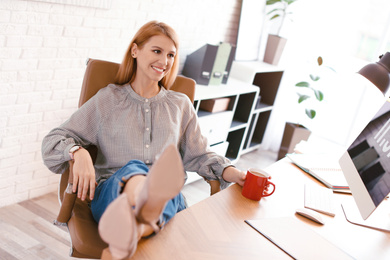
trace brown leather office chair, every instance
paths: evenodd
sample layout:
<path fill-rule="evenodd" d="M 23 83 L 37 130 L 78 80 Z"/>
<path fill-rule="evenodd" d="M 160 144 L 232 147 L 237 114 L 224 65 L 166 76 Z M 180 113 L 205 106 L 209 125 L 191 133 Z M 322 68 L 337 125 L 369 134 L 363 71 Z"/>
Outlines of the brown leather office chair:
<path fill-rule="evenodd" d="M 98 232 L 98 225 L 94 220 L 88 204 L 90 203 L 89 199 L 82 201 L 78 199 L 76 194 L 72 192 L 73 175 L 72 171 L 74 162 L 70 161 L 68 169 L 61 176 L 59 187 L 59 199 L 61 207 L 57 219 L 53 222 L 57 225 L 67 226 L 71 240 L 71 245 L 70 256 L 82 258 L 100 258 L 102 254 L 103 249 L 109 245 L 102 241 Z M 79 102 L 79 107 L 82 105 L 102 88 L 113 82 L 120 64 L 99 60 L 88 59 Z M 178 76 L 170 89 L 176 91 L 186 94 L 193 103 L 195 90 L 195 81 L 189 78 Z M 208 181 L 211 187 L 211 195 L 219 191 L 219 181 Z M 90 153 L 94 162 L 97 154 L 97 149 L 95 146 L 85 147 Z"/>

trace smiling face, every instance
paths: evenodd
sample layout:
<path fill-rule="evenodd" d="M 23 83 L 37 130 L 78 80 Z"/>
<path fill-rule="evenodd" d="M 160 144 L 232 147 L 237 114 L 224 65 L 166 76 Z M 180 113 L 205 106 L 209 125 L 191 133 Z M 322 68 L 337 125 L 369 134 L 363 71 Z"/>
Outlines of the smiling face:
<path fill-rule="evenodd" d="M 165 35 L 157 35 L 151 37 L 141 48 L 134 43 L 132 47 L 132 52 L 133 56 L 136 60 L 137 64 L 136 78 L 137 80 L 158 82 L 168 73 L 172 66 L 174 62 L 176 53 L 176 48 L 173 41 Z"/>

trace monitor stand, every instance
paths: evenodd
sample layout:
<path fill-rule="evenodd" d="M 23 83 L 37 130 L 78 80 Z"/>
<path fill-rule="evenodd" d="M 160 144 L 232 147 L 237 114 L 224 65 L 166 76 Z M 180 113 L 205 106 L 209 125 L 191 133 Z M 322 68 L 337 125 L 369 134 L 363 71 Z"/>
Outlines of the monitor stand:
<path fill-rule="evenodd" d="M 390 232 L 390 203 L 389 199 L 385 199 L 367 219 L 365 220 L 361 217 L 360 213 L 356 204 L 353 200 L 345 201 L 341 204 L 346 220 L 353 224 L 369 228 L 385 232 Z"/>

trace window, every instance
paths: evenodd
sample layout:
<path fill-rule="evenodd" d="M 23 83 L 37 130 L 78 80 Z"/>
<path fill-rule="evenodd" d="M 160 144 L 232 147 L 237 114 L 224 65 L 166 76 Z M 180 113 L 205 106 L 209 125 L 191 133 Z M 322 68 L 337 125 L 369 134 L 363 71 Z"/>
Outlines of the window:
<path fill-rule="evenodd" d="M 361 1 L 358 2 L 362 5 L 363 10 L 359 24 L 355 27 L 358 28 L 357 34 L 356 57 L 369 61 L 378 61 L 379 55 L 390 51 L 390 2 L 387 0 L 381 0 Z"/>

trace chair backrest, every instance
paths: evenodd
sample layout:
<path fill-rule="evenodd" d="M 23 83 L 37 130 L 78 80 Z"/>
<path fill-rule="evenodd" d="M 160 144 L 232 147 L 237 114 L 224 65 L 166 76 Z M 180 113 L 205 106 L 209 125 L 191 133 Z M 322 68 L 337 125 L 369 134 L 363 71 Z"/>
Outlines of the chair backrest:
<path fill-rule="evenodd" d="M 119 68 L 119 64 L 117 63 L 100 60 L 88 59 L 80 96 L 79 103 L 79 107 L 83 104 L 90 98 L 98 92 L 101 88 L 106 87 L 109 83 L 114 83 L 117 72 Z M 176 80 L 170 88 L 172 90 L 186 94 L 190 98 L 191 102 L 194 102 L 195 88 L 196 83 L 193 79 L 182 76 L 177 76 Z"/>

